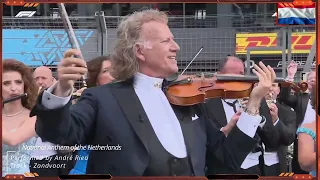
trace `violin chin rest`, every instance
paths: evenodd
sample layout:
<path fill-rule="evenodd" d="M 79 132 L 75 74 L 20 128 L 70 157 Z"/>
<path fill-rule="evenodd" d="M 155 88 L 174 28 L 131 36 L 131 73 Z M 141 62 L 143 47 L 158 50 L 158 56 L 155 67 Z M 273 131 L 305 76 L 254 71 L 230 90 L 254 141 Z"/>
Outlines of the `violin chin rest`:
<path fill-rule="evenodd" d="M 164 79 L 167 81 L 170 82 L 176 81 L 178 79 L 179 75 L 180 74 L 176 73 Z"/>

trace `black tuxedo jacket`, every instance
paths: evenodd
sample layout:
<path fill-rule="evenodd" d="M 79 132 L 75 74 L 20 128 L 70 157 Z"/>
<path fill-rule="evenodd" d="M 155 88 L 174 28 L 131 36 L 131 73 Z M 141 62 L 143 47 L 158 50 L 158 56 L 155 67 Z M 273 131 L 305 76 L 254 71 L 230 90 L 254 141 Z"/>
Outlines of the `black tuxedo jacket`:
<path fill-rule="evenodd" d="M 291 145 L 294 141 L 296 136 L 296 116 L 295 112 L 291 110 L 291 108 L 286 105 L 285 105 L 278 102 L 276 104 L 278 108 L 278 112 L 279 120 L 275 127 L 279 133 L 279 147 L 277 148 L 272 148 L 266 147 L 265 151 L 268 152 L 276 152 L 278 153 L 280 168 L 280 172 L 286 172 L 288 171 L 287 166 L 286 155 L 287 157 L 287 146 Z"/>
<path fill-rule="evenodd" d="M 265 117 L 266 121 L 264 126 L 262 129 L 258 127 L 257 133 L 259 136 L 261 140 L 265 145 L 267 147 L 277 148 L 279 147 L 280 135 L 278 130 L 277 130 L 273 124 L 270 112 L 267 104 L 265 100 L 262 100 L 261 105 L 259 111 L 260 111 L 260 115 Z M 228 121 L 227 120 L 224 108 L 222 103 L 221 98 L 213 98 L 215 99 L 210 99 L 206 101 L 206 105 L 209 110 L 210 108 L 210 116 L 214 119 L 213 123 L 219 128 L 226 126 Z M 208 164 L 208 173 L 210 174 L 214 174 L 218 173 L 220 174 L 237 173 L 237 171 L 231 171 L 222 164 L 220 163 L 216 163 L 216 161 L 218 161 L 215 156 L 211 156 L 211 160 L 207 162 Z M 244 147 L 247 144 L 243 144 Z M 209 151 L 208 154 L 212 154 Z M 242 152 L 238 152 L 236 153 L 240 153 Z M 248 156 L 249 152 L 247 152 Z"/>
<path fill-rule="evenodd" d="M 121 151 L 91 151 L 88 162 L 87 171 L 88 174 L 110 174 L 114 176 L 141 176 L 147 168 L 149 157 L 147 143 L 148 134 L 146 134 L 141 124 L 149 120 L 133 88 L 133 78 L 127 81 L 86 89 L 76 104 L 71 106 L 71 102 L 65 106 L 57 109 L 49 110 L 44 107 L 41 103 L 42 94 L 41 93 L 36 105 L 31 112 L 31 116 L 37 115 L 38 119 L 36 123 L 36 132 L 42 138 L 56 144 L 67 145 L 71 146 L 77 144 L 88 145 L 121 145 Z M 235 170 L 239 168 L 246 156 L 254 147 L 258 140 L 249 137 L 236 128 L 229 134 L 228 138 L 213 125 L 211 120 L 208 120 L 205 107 L 201 105 L 189 107 L 182 107 L 172 106 L 181 125 L 188 153 L 190 157 L 193 170 L 196 176 L 204 176 L 206 169 L 206 151 L 211 151 L 213 155 L 229 168 Z M 191 121 L 196 113 L 200 119 Z"/>
<path fill-rule="evenodd" d="M 279 100 L 280 102 L 285 104 L 292 108 L 293 108 L 296 113 L 296 125 L 297 127 L 300 126 L 303 121 L 306 111 L 309 100 L 309 95 L 308 93 L 304 93 L 298 92 L 292 95 L 291 92 L 291 88 L 285 87 L 281 87 L 281 90 L 279 96 Z"/>
<path fill-rule="evenodd" d="M 264 125 L 263 129 L 259 128 L 258 127 L 257 133 L 261 139 L 261 140 L 266 146 L 274 148 L 279 146 L 279 139 L 280 135 L 279 133 L 274 126 L 272 120 L 270 112 L 267 104 L 265 100 L 264 99 L 261 101 L 261 105 L 259 110 L 261 116 L 265 117 L 266 121 L 265 125 Z M 210 115 L 214 117 L 216 121 L 212 122 L 219 128 L 223 127 L 227 125 L 227 121 L 226 116 L 221 99 L 222 98 L 217 98 L 213 99 L 207 100 L 206 105 L 210 111 Z"/>
<path fill-rule="evenodd" d="M 309 95 L 310 94 L 306 93 L 297 92 L 293 94 L 291 94 L 291 88 L 287 87 L 281 87 L 281 89 L 279 97 L 279 101 L 289 106 L 289 107 L 293 108 L 296 114 L 296 128 L 300 126 L 303 122 L 307 107 L 309 100 Z M 294 146 L 294 155 L 292 161 L 292 166 L 293 172 L 303 174 L 309 173 L 302 170 L 301 169 L 298 160 L 298 141 L 299 140 L 295 139 Z"/>

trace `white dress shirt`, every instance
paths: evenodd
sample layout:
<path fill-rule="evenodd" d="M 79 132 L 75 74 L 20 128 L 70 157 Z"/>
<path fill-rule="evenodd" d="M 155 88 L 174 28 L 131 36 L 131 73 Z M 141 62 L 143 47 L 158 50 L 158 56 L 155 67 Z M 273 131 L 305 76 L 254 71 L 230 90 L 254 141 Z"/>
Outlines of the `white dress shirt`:
<path fill-rule="evenodd" d="M 305 115 L 303 121 L 300 126 L 307 123 L 311 123 L 315 121 L 316 119 L 316 113 L 314 109 L 312 108 L 311 104 L 311 100 L 309 99 L 307 106 Z"/>
<path fill-rule="evenodd" d="M 259 157 L 261 154 L 261 152 L 258 152 L 254 153 L 250 152 L 245 159 L 241 166 L 242 169 L 247 169 L 254 166 L 259 164 Z M 227 120 L 228 124 L 235 113 L 233 107 L 227 104 L 226 102 L 232 103 L 236 100 L 234 99 L 225 99 L 223 100 L 222 101 L 221 99 Z M 252 131 L 252 137 L 254 136 L 258 127 L 258 124 L 262 129 L 266 121 L 260 124 L 261 120 L 261 116 L 257 116 L 260 117 L 260 121 L 257 121 L 252 124 L 252 122 L 244 120 L 243 123 L 245 123 L 244 126 L 249 126 L 249 127 L 253 125 L 255 129 L 255 131 Z M 237 101 L 235 104 L 237 110 L 240 109 L 240 105 Z M 239 127 L 238 123 L 239 125 L 240 118 L 237 123 L 238 128 Z M 239 129 L 241 130 L 240 127 Z M 242 124 L 241 122 L 240 124 Z"/>
<path fill-rule="evenodd" d="M 162 79 L 150 77 L 140 73 L 137 73 L 135 76 L 134 88 L 137 95 L 159 140 L 165 149 L 173 155 L 182 158 L 187 156 L 185 143 L 180 124 L 171 106 L 161 88 Z M 252 138 L 255 134 L 261 120 L 261 116 L 252 116 L 246 113 L 242 113 L 237 123 L 237 127 L 245 134 Z M 52 94 L 57 84 L 56 83 L 43 92 L 42 102 L 43 106 L 49 109 L 53 109 L 61 107 L 67 104 L 71 98 L 71 94 L 67 97 L 58 97 Z M 197 115 L 191 119 L 196 120 Z"/>
<path fill-rule="evenodd" d="M 170 153 L 175 156 L 179 158 L 183 158 L 187 156 L 186 148 L 182 131 L 179 121 L 176 116 L 161 87 L 163 80 L 161 79 L 150 77 L 140 73 L 135 74 L 134 89 L 143 107 L 154 130 L 156 135 L 164 148 Z"/>
<path fill-rule="evenodd" d="M 264 161 L 265 165 L 270 166 L 274 165 L 279 163 L 279 157 L 277 152 L 265 152 L 264 150 Z M 263 149 L 265 150 L 265 146 L 266 145 L 262 144 L 263 145 Z"/>

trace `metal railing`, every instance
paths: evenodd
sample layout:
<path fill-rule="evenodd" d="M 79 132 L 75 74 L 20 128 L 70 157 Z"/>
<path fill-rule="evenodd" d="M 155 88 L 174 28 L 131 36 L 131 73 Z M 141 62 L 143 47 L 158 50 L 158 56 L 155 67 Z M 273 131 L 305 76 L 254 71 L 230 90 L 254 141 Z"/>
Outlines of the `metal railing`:
<path fill-rule="evenodd" d="M 237 34 L 252 33 L 263 33 L 278 32 L 283 28 L 275 25 L 275 18 L 271 17 L 272 14 L 266 14 L 252 13 L 250 14 L 244 14 L 241 16 L 237 14 L 231 15 L 206 16 L 202 19 L 192 16 L 170 16 L 168 24 L 181 48 L 177 58 L 180 69 L 184 68 L 195 54 L 201 46 L 204 48 L 187 72 L 193 72 L 208 71 L 215 72 L 219 61 L 229 55 L 236 54 L 236 49 L 239 38 L 236 37 Z M 21 54 L 21 51 L 14 52 L 14 48 L 7 52 L 5 47 L 3 53 L 8 57 L 13 56 L 22 61 L 32 62 L 35 61 L 49 62 L 53 65 L 60 60 L 64 51 L 69 48 L 68 41 L 61 18 L 45 17 L 19 18 L 3 17 L 3 28 L 5 32 L 20 30 L 21 35 L 17 36 L 14 33 L 10 35 L 4 33 L 4 46 L 10 46 L 5 44 L 14 41 L 23 44 L 24 41 L 33 41 L 32 46 L 36 46 L 24 51 L 24 55 L 18 56 L 14 54 Z M 89 17 L 70 17 L 70 20 L 76 32 L 78 38 L 81 43 L 85 58 L 89 60 L 96 56 L 111 53 L 114 40 L 116 39 L 116 28 L 123 17 L 106 16 L 102 13 L 97 12 L 95 16 Z M 314 32 L 316 27 L 304 26 L 292 27 L 292 32 Z M 269 58 L 281 59 L 281 54 L 276 54 L 268 53 Z M 33 30 L 34 35 L 23 34 L 26 30 Z M 222 21 L 227 22 L 225 27 L 219 26 Z M 307 55 L 301 55 L 301 59 L 306 58 Z M 300 57 L 298 53 L 293 58 Z M 289 43 L 283 40 L 282 44 Z M 247 55 L 243 55 L 244 61 Z"/>
<path fill-rule="evenodd" d="M 172 28 L 223 28 L 218 25 L 219 18 L 222 22 L 226 20 L 230 21 L 230 26 L 224 28 L 237 28 L 238 31 L 245 32 L 251 32 L 272 31 L 277 29 L 275 22 L 275 18 L 271 14 L 253 13 L 248 13 L 241 16 L 237 14 L 229 15 L 221 15 L 217 16 L 209 15 L 202 18 L 198 18 L 197 16 L 169 16 L 169 26 Z M 3 28 L 6 29 L 58 29 L 63 28 L 62 20 L 58 16 L 57 18 L 51 17 L 44 17 L 34 16 L 36 17 L 28 18 L 3 17 Z M 96 20 L 94 16 L 88 17 L 80 17 L 82 16 L 73 17 L 69 17 L 72 24 L 75 29 L 85 28 L 88 29 L 93 29 L 97 28 Z M 107 28 L 116 28 L 120 21 L 124 17 L 118 16 L 104 16 Z M 314 31 L 316 28 L 308 26 L 301 27 L 295 27 L 295 30 L 300 31 Z"/>

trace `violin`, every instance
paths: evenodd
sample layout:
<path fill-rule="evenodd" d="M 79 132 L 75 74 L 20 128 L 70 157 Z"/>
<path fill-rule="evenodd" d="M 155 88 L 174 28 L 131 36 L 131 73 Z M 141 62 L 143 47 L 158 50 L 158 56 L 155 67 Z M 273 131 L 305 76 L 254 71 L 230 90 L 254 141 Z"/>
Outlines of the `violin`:
<path fill-rule="evenodd" d="M 166 93 L 167 98 L 171 104 L 182 106 L 189 106 L 201 103 L 203 103 L 206 99 L 215 98 L 240 99 L 240 98 L 249 97 L 255 83 L 260 82 L 257 76 L 231 75 L 205 74 L 201 75 L 196 75 L 190 76 L 186 78 L 180 79 L 176 76 L 177 80 L 169 82 L 164 88 Z M 308 86 L 305 82 L 298 84 L 288 81 L 282 78 L 276 78 L 275 82 L 280 84 L 283 86 L 288 87 L 292 86 L 294 91 L 301 91 L 303 92 L 307 90 Z"/>

